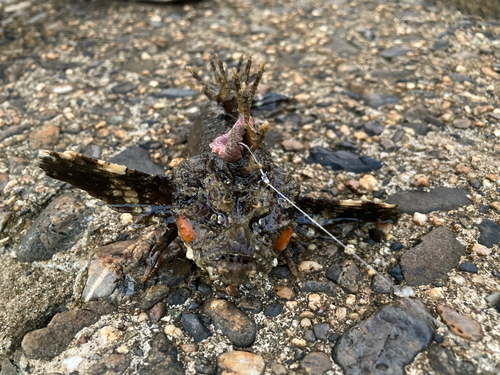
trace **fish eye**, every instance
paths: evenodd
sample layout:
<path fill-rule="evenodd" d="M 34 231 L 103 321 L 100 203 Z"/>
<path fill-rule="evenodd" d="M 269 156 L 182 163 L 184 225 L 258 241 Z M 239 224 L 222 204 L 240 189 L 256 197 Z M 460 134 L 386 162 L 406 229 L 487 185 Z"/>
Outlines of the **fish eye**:
<path fill-rule="evenodd" d="M 226 221 L 226 219 L 224 215 L 220 214 L 218 214 L 217 217 L 217 223 L 221 225 L 225 223 Z"/>

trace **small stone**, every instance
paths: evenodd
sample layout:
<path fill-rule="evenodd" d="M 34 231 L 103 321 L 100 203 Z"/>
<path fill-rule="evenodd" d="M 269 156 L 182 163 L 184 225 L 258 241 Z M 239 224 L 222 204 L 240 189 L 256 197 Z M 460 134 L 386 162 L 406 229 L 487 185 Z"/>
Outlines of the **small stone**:
<path fill-rule="evenodd" d="M 294 346 L 299 347 L 303 347 L 307 346 L 307 341 L 304 339 L 294 338 L 291 340 L 291 344 Z"/>
<path fill-rule="evenodd" d="M 256 326 L 253 320 L 246 314 L 230 302 L 222 299 L 216 299 L 214 300 L 208 301 L 203 304 L 203 311 L 213 322 L 216 329 L 221 331 L 229 340 L 234 345 L 240 347 L 248 347 L 252 345 L 255 339 L 257 330 Z"/>
<path fill-rule="evenodd" d="M 324 323 L 322 324 L 318 324 L 313 327 L 314 332 L 317 339 L 323 341 L 327 341 L 328 337 L 328 333 L 330 328 L 330 326 L 328 323 Z"/>
<path fill-rule="evenodd" d="M 173 293 L 168 296 L 167 301 L 168 305 L 172 306 L 181 305 L 183 304 L 190 298 L 191 294 L 191 290 L 187 288 L 182 287 L 178 289 Z"/>
<path fill-rule="evenodd" d="M 280 363 L 274 362 L 271 364 L 271 369 L 275 375 L 286 375 L 287 373 L 286 367 Z"/>
<path fill-rule="evenodd" d="M 154 324 L 158 323 L 165 314 L 166 310 L 166 304 L 163 302 L 157 302 L 151 309 L 149 313 L 150 321 Z"/>
<path fill-rule="evenodd" d="M 346 260 L 341 263 L 335 263 L 330 266 L 326 271 L 326 277 L 330 280 L 335 282 L 345 290 L 349 293 L 357 293 L 359 289 L 360 275 L 359 270 L 355 263 L 351 260 Z"/>
<path fill-rule="evenodd" d="M 500 225 L 492 220 L 484 219 L 478 226 L 480 232 L 480 236 L 478 242 L 482 245 L 486 246 L 490 248 L 496 244 L 500 242 Z"/>
<path fill-rule="evenodd" d="M 214 365 L 210 359 L 206 357 L 202 356 L 198 357 L 195 361 L 194 368 L 196 372 L 196 374 L 215 375 L 216 373 L 216 369 Z"/>
<path fill-rule="evenodd" d="M 308 300 L 308 308 L 312 311 L 316 312 L 317 311 L 321 308 L 322 302 L 321 296 L 317 294 L 313 293 L 314 294 L 309 295 Z"/>
<path fill-rule="evenodd" d="M 454 333 L 461 337 L 475 342 L 479 341 L 483 338 L 484 334 L 481 325 L 469 316 L 465 316 L 447 306 L 443 304 L 437 307 L 437 311 L 443 320 Z"/>
<path fill-rule="evenodd" d="M 418 187 L 429 187 L 430 185 L 430 181 L 428 176 L 424 175 L 417 175 L 415 176 L 414 177 L 412 182 L 411 182 L 413 186 Z"/>
<path fill-rule="evenodd" d="M 282 141 L 281 145 L 285 150 L 286 151 L 299 151 L 304 149 L 304 145 L 299 141 L 292 139 L 289 139 Z"/>
<path fill-rule="evenodd" d="M 453 121 L 453 125 L 455 128 L 462 129 L 468 129 L 471 125 L 472 124 L 470 120 L 463 118 L 461 119 L 456 119 Z"/>
<path fill-rule="evenodd" d="M 120 215 L 120 220 L 123 224 L 128 225 L 133 222 L 133 215 L 129 213 L 124 213 Z"/>
<path fill-rule="evenodd" d="M 269 305 L 264 311 L 264 315 L 270 317 L 275 317 L 281 314 L 283 310 L 283 305 L 279 303 L 276 302 Z"/>
<path fill-rule="evenodd" d="M 118 94 L 125 94 L 135 89 L 136 89 L 137 86 L 134 84 L 129 82 L 125 82 L 114 86 L 112 89 L 113 93 Z"/>
<path fill-rule="evenodd" d="M 244 298 L 243 298 L 239 305 L 239 306 L 242 310 L 250 312 L 256 314 L 260 313 L 262 311 L 263 307 L 262 301 L 260 299 L 253 297 L 246 297 Z"/>
<path fill-rule="evenodd" d="M 193 96 L 196 92 L 196 91 L 189 89 L 172 88 L 162 89 L 161 92 L 156 96 L 159 98 L 165 98 L 170 99 L 183 98 Z"/>
<path fill-rule="evenodd" d="M 173 324 L 168 324 L 170 325 L 165 326 L 164 331 L 165 334 L 174 338 L 179 339 L 183 336 L 182 331 L 181 329 L 177 327 Z"/>
<path fill-rule="evenodd" d="M 460 271 L 472 273 L 478 273 L 478 270 L 476 265 L 472 263 L 466 262 L 462 263 L 458 267 Z"/>
<path fill-rule="evenodd" d="M 360 182 L 356 180 L 352 179 L 345 183 L 346 187 L 350 189 L 351 191 L 356 192 L 359 190 L 360 186 Z"/>
<path fill-rule="evenodd" d="M 168 295 L 170 288 L 163 284 L 159 283 L 150 287 L 147 291 L 141 302 L 139 306 L 142 310 L 147 310 L 151 308 L 158 302 L 164 299 Z"/>
<path fill-rule="evenodd" d="M 398 46 L 394 46 L 385 50 L 380 53 L 380 56 L 390 59 L 397 57 L 405 56 L 411 51 L 410 49 Z"/>
<path fill-rule="evenodd" d="M 420 226 L 424 226 L 427 222 L 428 218 L 427 219 L 427 215 L 421 213 L 415 212 L 417 213 L 414 213 L 413 221 L 418 225 Z"/>
<path fill-rule="evenodd" d="M 492 252 L 493 251 L 489 248 L 485 246 L 479 244 L 475 244 L 472 249 L 473 252 L 480 256 L 487 256 L 491 254 Z"/>
<path fill-rule="evenodd" d="M 108 345 L 118 340 L 122 335 L 121 331 L 113 327 L 109 326 L 105 326 L 98 331 L 100 338 L 106 345 Z"/>
<path fill-rule="evenodd" d="M 295 298 L 295 294 L 293 290 L 290 288 L 285 286 L 281 286 L 277 288 L 276 289 L 276 294 L 282 299 L 287 300 L 291 300 Z"/>
<path fill-rule="evenodd" d="M 327 371 L 332 369 L 332 362 L 330 358 L 326 353 L 320 352 L 312 352 L 304 357 L 304 358 L 301 362 L 301 366 L 305 371 L 309 375 L 322 375 Z"/>
<path fill-rule="evenodd" d="M 220 355 L 217 360 L 218 364 L 218 370 L 221 375 L 225 374 L 244 375 L 260 375 L 264 373 L 265 365 L 264 359 L 259 355 L 247 352 L 239 351 L 231 351 Z"/>
<path fill-rule="evenodd" d="M 500 74 L 492 70 L 491 68 L 487 67 L 482 67 L 481 70 L 485 75 L 491 78 L 496 79 L 500 79 Z"/>
<path fill-rule="evenodd" d="M 298 267 L 298 269 L 299 273 L 304 274 L 308 274 L 312 273 L 317 272 L 323 269 L 322 265 L 314 261 L 302 261 Z"/>
<path fill-rule="evenodd" d="M 457 165 L 455 169 L 455 172 L 460 175 L 466 175 L 471 172 L 471 168 L 463 165 Z"/>
<path fill-rule="evenodd" d="M 56 145 L 59 140 L 60 132 L 58 127 L 53 125 L 45 125 L 32 131 L 29 136 L 30 145 L 32 149 L 52 149 Z"/>
<path fill-rule="evenodd" d="M 146 52 L 143 52 L 141 55 L 141 60 L 148 61 L 146 60 L 151 60 L 151 56 Z"/>
<path fill-rule="evenodd" d="M 300 288 L 301 292 L 306 293 L 310 292 L 317 293 L 317 292 L 326 294 L 330 296 L 336 296 L 336 288 L 334 283 L 330 281 L 325 282 L 319 281 L 306 281 L 300 283 Z"/>
<path fill-rule="evenodd" d="M 188 314 L 184 313 L 181 320 L 183 327 L 189 335 L 194 338 L 195 342 L 199 342 L 211 336 L 209 329 L 201 322 L 197 314 Z"/>
<path fill-rule="evenodd" d="M 378 185 L 378 180 L 374 177 L 371 175 L 365 175 L 360 178 L 359 183 L 362 188 L 370 192 L 372 192 L 377 189 Z"/>

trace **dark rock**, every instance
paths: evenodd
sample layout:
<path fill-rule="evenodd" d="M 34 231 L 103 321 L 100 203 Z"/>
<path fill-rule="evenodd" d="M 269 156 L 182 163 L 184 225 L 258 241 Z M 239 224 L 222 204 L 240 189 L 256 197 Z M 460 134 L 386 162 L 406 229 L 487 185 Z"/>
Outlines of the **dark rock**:
<path fill-rule="evenodd" d="M 313 327 L 314 333 L 316 337 L 318 340 L 327 341 L 328 337 L 328 332 L 330 328 L 330 326 L 328 323 L 324 323 L 322 324 L 318 324 Z"/>
<path fill-rule="evenodd" d="M 202 284 L 198 285 L 197 290 L 202 293 L 202 294 L 206 296 L 210 294 L 211 292 L 212 291 L 210 286 L 205 283 L 200 283 Z"/>
<path fill-rule="evenodd" d="M 65 62 L 58 60 L 46 60 L 39 63 L 39 65 L 43 68 L 48 70 L 65 71 L 69 69 L 73 69 L 77 67 L 79 64 L 75 63 Z"/>
<path fill-rule="evenodd" d="M 222 299 L 206 301 L 203 305 L 203 313 L 212 319 L 214 325 L 217 330 L 221 330 L 223 334 L 227 337 L 232 344 L 239 347 L 248 347 L 252 345 L 255 339 L 257 330 L 255 323 L 251 318 L 232 303 Z"/>
<path fill-rule="evenodd" d="M 384 150 L 388 152 L 392 152 L 395 150 L 395 146 L 394 142 L 390 139 L 386 138 L 382 138 L 381 140 L 381 144 L 384 148 Z"/>
<path fill-rule="evenodd" d="M 50 120 L 58 115 L 58 112 L 55 110 L 50 109 L 40 112 L 36 115 L 37 119 L 41 121 L 42 122 Z"/>
<path fill-rule="evenodd" d="M 305 354 L 303 350 L 296 348 L 294 348 L 294 361 L 298 361 L 302 360 L 305 356 Z"/>
<path fill-rule="evenodd" d="M 437 187 L 428 192 L 420 191 L 402 191 L 394 194 L 388 197 L 387 203 L 395 204 L 399 204 L 399 210 L 404 213 L 413 214 L 416 212 L 427 214 L 433 211 L 448 211 L 453 210 L 461 206 L 471 204 L 470 199 L 466 197 L 469 193 L 466 189 L 455 188 Z"/>
<path fill-rule="evenodd" d="M 151 349 L 146 360 L 149 366 L 141 366 L 137 372 L 142 375 L 184 375 L 185 371 L 181 362 L 179 362 L 177 358 L 178 354 L 176 349 L 170 340 L 166 337 L 164 333 L 161 332 L 156 335 L 151 344 Z"/>
<path fill-rule="evenodd" d="M 383 166 L 379 161 L 367 156 L 362 156 L 346 151 L 341 150 L 339 151 L 333 152 L 320 146 L 315 146 L 309 150 L 310 154 L 306 161 L 307 164 L 319 163 L 324 166 L 328 166 L 335 170 L 344 170 L 349 172 L 364 173 L 379 169 Z"/>
<path fill-rule="evenodd" d="M 497 278 L 500 278 L 500 271 L 496 270 L 493 270 L 492 273 L 493 276 Z"/>
<path fill-rule="evenodd" d="M 409 71 L 403 70 L 376 70 L 371 73 L 371 78 L 382 79 L 401 80 L 413 74 Z"/>
<path fill-rule="evenodd" d="M 78 310 L 70 310 L 56 314 L 45 328 L 30 332 L 24 337 L 21 345 L 27 358 L 52 358 L 64 351 L 77 333 L 82 329 L 95 323 L 101 315 L 108 314 L 116 309 L 113 305 L 103 302 L 94 301 L 88 303 L 82 308 Z"/>
<path fill-rule="evenodd" d="M 430 113 L 428 109 L 420 107 L 416 107 L 409 110 L 405 113 L 404 117 L 406 122 L 411 123 L 417 123 L 422 122 L 423 119 L 427 117 Z"/>
<path fill-rule="evenodd" d="M 359 270 L 355 263 L 351 260 L 345 260 L 345 261 L 333 264 L 326 271 L 326 277 L 330 280 L 334 281 L 346 291 L 349 293 L 357 293 L 359 288 L 360 276 Z"/>
<path fill-rule="evenodd" d="M 478 270 L 476 265 L 472 263 L 466 262 L 464 262 L 459 265 L 459 270 L 465 272 L 474 273 L 478 273 Z"/>
<path fill-rule="evenodd" d="M 465 254 L 465 247 L 456 239 L 454 234 L 444 227 L 439 227 L 423 237 L 421 243 L 404 253 L 400 263 L 405 278 L 409 286 L 416 286 L 429 284 L 438 278 L 445 279 L 449 271 L 457 266 L 461 256 Z"/>
<path fill-rule="evenodd" d="M 252 109 L 257 109 L 260 111 L 273 111 L 277 109 L 278 104 L 290 101 L 290 97 L 274 92 L 268 92 L 262 96 L 257 97 L 252 106 Z"/>
<path fill-rule="evenodd" d="M 168 88 L 160 91 L 157 95 L 158 98 L 169 98 L 167 99 L 183 98 L 192 96 L 197 93 L 196 92 L 196 91 L 189 89 Z"/>
<path fill-rule="evenodd" d="M 130 361 L 125 355 L 119 354 L 111 354 L 106 356 L 101 359 L 96 363 L 90 367 L 89 371 L 89 375 L 99 375 L 116 374 L 120 374 L 124 372 L 128 367 Z"/>
<path fill-rule="evenodd" d="M 270 317 L 275 317 L 281 314 L 284 306 L 282 304 L 275 302 L 266 307 L 266 308 L 264 311 L 264 315 Z"/>
<path fill-rule="evenodd" d="M 404 127 L 413 129 L 417 135 L 426 135 L 430 129 L 429 128 L 427 124 L 423 123 L 402 123 L 403 128 Z"/>
<path fill-rule="evenodd" d="M 312 352 L 305 356 L 301 362 L 301 366 L 305 371 L 309 375 L 322 375 L 327 371 L 332 369 L 332 362 L 330 358 L 326 353 L 320 352 Z"/>
<path fill-rule="evenodd" d="M 372 280 L 371 289 L 381 294 L 389 294 L 392 290 L 392 285 L 391 281 L 383 277 L 376 275 Z"/>
<path fill-rule="evenodd" d="M 441 49 L 448 45 L 449 43 L 447 39 L 438 39 L 433 45 L 431 48 L 432 51 L 436 51 Z"/>
<path fill-rule="evenodd" d="M 340 336 L 336 333 L 333 333 L 328 336 L 328 341 L 332 342 L 333 343 L 337 341 Z"/>
<path fill-rule="evenodd" d="M 175 293 L 170 294 L 167 299 L 167 303 L 172 306 L 173 305 L 181 305 L 185 303 L 191 295 L 191 291 L 186 288 L 182 287 L 178 289 L 174 292 Z"/>
<path fill-rule="evenodd" d="M 496 244 L 500 242 L 500 225 L 493 221 L 488 219 L 484 219 L 478 226 L 480 232 L 480 236 L 478 242 L 481 244 L 490 248 Z"/>
<path fill-rule="evenodd" d="M 82 153 L 83 155 L 96 159 L 100 159 L 102 153 L 102 149 L 100 146 L 93 144 L 88 144 L 84 149 Z"/>
<path fill-rule="evenodd" d="M 256 314 L 260 313 L 263 309 L 263 304 L 261 300 L 257 298 L 253 297 L 245 297 L 238 306 L 243 310 Z"/>
<path fill-rule="evenodd" d="M 399 264 L 389 267 L 387 271 L 390 276 L 397 282 L 399 282 L 403 280 L 403 277 L 401 268 Z"/>
<path fill-rule="evenodd" d="M 365 102 L 365 104 L 373 108 L 377 108 L 381 106 L 390 104 L 394 104 L 398 103 L 401 99 L 397 96 L 393 95 L 388 95 L 376 93 L 372 93 L 372 94 L 363 95 L 362 98 Z"/>
<path fill-rule="evenodd" d="M 304 339 L 308 342 L 314 342 L 316 341 L 316 337 L 313 331 L 311 330 L 307 330 L 304 335 Z"/>
<path fill-rule="evenodd" d="M 173 287 L 178 285 L 187 279 L 191 273 L 191 268 L 192 264 L 189 260 L 178 258 L 163 267 L 160 276 L 159 275 L 160 282 L 168 286 Z"/>
<path fill-rule="evenodd" d="M 444 336 L 439 334 L 435 334 L 433 338 L 436 343 L 438 344 L 442 344 L 444 341 Z"/>
<path fill-rule="evenodd" d="M 165 315 L 166 309 L 166 304 L 163 302 L 157 302 L 151 309 L 149 313 L 149 316 L 151 323 L 155 324 L 159 322 Z"/>
<path fill-rule="evenodd" d="M 375 374 L 388 373 L 396 375 L 405 375 L 404 367 L 412 361 L 418 353 L 428 347 L 432 341 L 435 329 L 434 319 L 421 302 L 409 299 L 401 299 L 385 306 L 368 319 L 351 328 L 337 341 L 332 354 L 334 361 L 339 364 L 347 375 L 361 375 L 369 373 Z"/>
<path fill-rule="evenodd" d="M 397 57 L 405 56 L 411 51 L 410 49 L 398 46 L 394 46 L 385 50 L 380 53 L 380 56 L 390 59 Z"/>
<path fill-rule="evenodd" d="M 316 293 L 320 292 L 333 297 L 337 294 L 336 288 L 334 283 L 330 281 L 323 282 L 321 281 L 306 281 L 300 283 L 300 288 L 301 292 L 306 293 L 313 292 L 311 293 Z"/>
<path fill-rule="evenodd" d="M 17 125 L 15 126 L 11 126 L 5 129 L 0 131 L 0 142 L 1 142 L 10 137 L 21 134 L 25 131 L 29 130 L 31 127 L 31 125 Z"/>
<path fill-rule="evenodd" d="M 139 306 L 142 310 L 148 310 L 152 307 L 158 302 L 164 299 L 168 295 L 170 288 L 163 284 L 159 283 L 150 287 L 147 291 L 142 300 Z"/>
<path fill-rule="evenodd" d="M 445 123 L 439 119 L 431 116 L 428 116 L 423 119 L 423 120 L 428 123 L 435 126 L 439 127 L 440 129 L 444 129 L 445 125 Z"/>
<path fill-rule="evenodd" d="M 199 356 L 195 361 L 194 368 L 196 372 L 196 374 L 215 375 L 216 373 L 216 367 L 209 358 L 203 356 Z"/>
<path fill-rule="evenodd" d="M 473 375 L 478 373 L 475 367 L 472 363 L 458 360 L 453 352 L 441 346 L 434 346 L 430 351 L 428 355 L 429 363 L 431 367 L 435 372 L 436 374 L 443 375 Z"/>
<path fill-rule="evenodd" d="M 131 91 L 136 89 L 137 86 L 134 84 L 129 82 L 125 82 L 114 86 L 112 89 L 113 93 L 118 94 L 125 94 Z"/>
<path fill-rule="evenodd" d="M 400 129 L 398 129 L 395 133 L 391 139 L 394 143 L 398 143 L 401 140 L 405 133 L 404 130 Z"/>
<path fill-rule="evenodd" d="M 111 158 L 109 162 L 113 163 L 127 166 L 127 168 L 134 169 L 146 173 L 163 175 L 165 172 L 163 168 L 159 165 L 154 163 L 150 158 L 148 151 L 139 146 L 135 145 L 131 145 L 125 149 L 125 150 Z"/>
<path fill-rule="evenodd" d="M 383 125 L 376 121 L 372 121 L 372 122 L 365 123 L 364 126 L 365 131 L 369 136 L 380 135 L 384 130 L 385 129 Z"/>
<path fill-rule="evenodd" d="M 404 247 L 404 245 L 400 242 L 396 242 L 392 244 L 391 245 L 391 250 L 395 251 L 399 251 L 403 249 Z"/>
<path fill-rule="evenodd" d="M 457 82 L 463 84 L 464 82 L 468 82 L 475 83 L 475 80 L 470 77 L 466 75 L 456 73 L 452 73 L 448 75 L 452 81 Z"/>
<path fill-rule="evenodd" d="M 341 57 L 346 57 L 355 56 L 359 54 L 360 50 L 356 47 L 339 36 L 334 36 L 332 40 L 326 47 L 331 49 L 333 52 Z"/>
<path fill-rule="evenodd" d="M 51 202 L 33 223 L 21 241 L 17 250 L 17 259 L 22 262 L 30 262 L 40 260 L 49 260 L 56 253 L 67 250 L 76 242 L 88 223 L 85 219 L 85 206 L 81 201 L 78 196 L 71 194 L 64 194 Z"/>
<path fill-rule="evenodd" d="M 211 336 L 210 330 L 202 324 L 197 314 L 186 314 L 184 313 L 181 320 L 183 328 L 187 331 L 186 332 L 194 338 L 195 342 L 199 342 Z"/>

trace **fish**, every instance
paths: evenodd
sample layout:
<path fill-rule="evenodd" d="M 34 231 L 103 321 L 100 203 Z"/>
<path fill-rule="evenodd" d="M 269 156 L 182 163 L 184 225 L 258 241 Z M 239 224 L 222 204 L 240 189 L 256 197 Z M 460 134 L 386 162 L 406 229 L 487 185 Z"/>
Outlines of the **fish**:
<path fill-rule="evenodd" d="M 256 73 L 251 75 L 252 59 L 250 55 L 244 65 L 242 58 L 229 79 L 225 66 L 216 54 L 210 60 L 215 82 L 206 82 L 191 67 L 187 68 L 204 89 L 204 94 L 211 100 L 193 123 L 187 145 L 189 156 L 165 175 L 149 174 L 105 161 L 93 159 L 73 151 L 59 152 L 44 150 L 39 155 L 39 165 L 48 176 L 68 183 L 103 201 L 116 211 L 156 218 L 158 228 L 148 245 L 152 248 L 147 276 L 159 268 L 160 260 L 168 259 L 169 245 L 175 238 L 180 237 L 185 247 L 185 256 L 196 263 L 216 285 L 228 288 L 265 278 L 281 257 L 287 263 L 293 275 L 299 276 L 288 247 L 300 214 L 295 207 L 269 187 L 262 177 L 267 175 L 268 182 L 286 198 L 311 214 L 319 214 L 330 218 L 347 217 L 372 222 L 397 222 L 400 214 L 396 205 L 381 203 L 311 198 L 300 194 L 300 187 L 291 174 L 276 165 L 264 141 L 270 127 L 268 121 L 258 124 L 251 115 L 252 103 L 265 69 L 265 64 L 261 63 Z"/>

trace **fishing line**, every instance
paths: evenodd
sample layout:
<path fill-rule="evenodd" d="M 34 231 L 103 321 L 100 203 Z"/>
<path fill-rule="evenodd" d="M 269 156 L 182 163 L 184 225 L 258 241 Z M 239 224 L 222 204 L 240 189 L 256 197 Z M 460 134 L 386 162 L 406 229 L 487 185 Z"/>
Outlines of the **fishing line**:
<path fill-rule="evenodd" d="M 373 272 L 378 276 L 392 289 L 396 292 L 401 292 L 400 288 L 395 285 L 386 277 L 381 274 L 365 261 L 355 253 L 355 248 L 351 245 L 345 245 L 325 228 L 305 212 L 270 183 L 270 181 L 266 173 L 260 168 L 259 168 L 261 175 L 261 180 L 281 197 L 285 200 L 295 208 L 332 239 L 340 245 L 344 250 L 347 254 L 351 255 L 357 259 L 362 264 Z M 255 155 L 245 143 L 239 142 L 237 143 L 247 149 L 256 164 L 259 165 L 259 162 Z"/>

